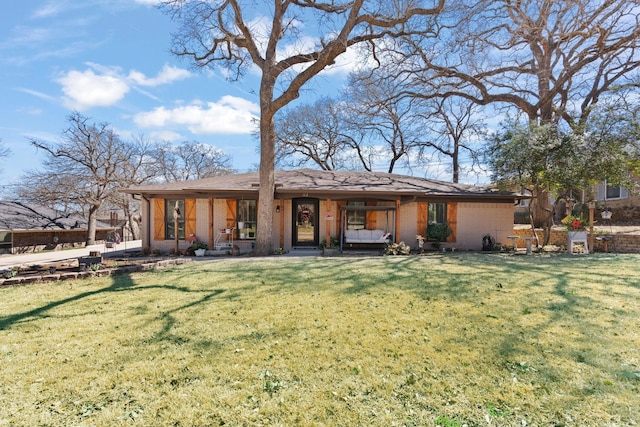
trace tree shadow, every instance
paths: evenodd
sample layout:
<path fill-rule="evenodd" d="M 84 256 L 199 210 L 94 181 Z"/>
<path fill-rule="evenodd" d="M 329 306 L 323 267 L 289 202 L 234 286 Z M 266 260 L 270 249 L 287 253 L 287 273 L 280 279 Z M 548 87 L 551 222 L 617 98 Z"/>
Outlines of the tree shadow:
<path fill-rule="evenodd" d="M 169 285 L 154 285 L 138 286 L 130 274 L 123 273 L 111 276 L 112 282 L 109 286 L 95 290 L 80 293 L 76 295 L 49 303 L 30 310 L 5 316 L 0 318 L 0 330 L 5 330 L 15 325 L 23 322 L 41 319 L 47 317 L 47 313 L 52 310 L 59 307 L 77 302 L 87 298 L 102 294 L 124 292 L 139 291 L 156 288 L 172 290 L 180 292 L 204 292 L 199 290 L 195 291 L 185 287 Z M 225 291 L 217 290 L 206 295 L 199 300 L 173 310 L 174 311 L 203 303 Z"/>

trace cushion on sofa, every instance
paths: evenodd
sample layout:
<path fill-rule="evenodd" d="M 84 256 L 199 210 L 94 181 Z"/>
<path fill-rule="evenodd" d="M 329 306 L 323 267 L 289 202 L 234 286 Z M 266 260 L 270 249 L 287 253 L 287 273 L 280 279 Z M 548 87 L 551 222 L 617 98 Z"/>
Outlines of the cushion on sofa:
<path fill-rule="evenodd" d="M 390 233 L 385 233 L 384 230 L 373 230 L 361 229 L 359 230 L 346 230 L 345 235 L 345 241 L 349 243 L 384 243 L 387 239 Z"/>
<path fill-rule="evenodd" d="M 357 230 L 350 229 L 345 231 L 345 238 L 347 241 L 352 240 L 357 240 L 358 238 L 358 230 Z"/>

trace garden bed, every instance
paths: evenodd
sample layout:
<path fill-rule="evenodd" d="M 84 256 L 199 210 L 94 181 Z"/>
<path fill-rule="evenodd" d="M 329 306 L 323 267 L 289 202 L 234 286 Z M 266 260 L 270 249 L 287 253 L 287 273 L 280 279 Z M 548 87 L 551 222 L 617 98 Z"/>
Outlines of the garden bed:
<path fill-rule="evenodd" d="M 86 278 L 131 273 L 187 263 L 193 261 L 189 258 L 142 258 L 138 259 L 122 258 L 102 258 L 99 262 L 86 264 L 77 259 L 67 260 L 48 263 L 31 265 L 26 268 L 14 269 L 8 277 L 0 277 L 0 286 L 20 285 L 43 282 Z"/>

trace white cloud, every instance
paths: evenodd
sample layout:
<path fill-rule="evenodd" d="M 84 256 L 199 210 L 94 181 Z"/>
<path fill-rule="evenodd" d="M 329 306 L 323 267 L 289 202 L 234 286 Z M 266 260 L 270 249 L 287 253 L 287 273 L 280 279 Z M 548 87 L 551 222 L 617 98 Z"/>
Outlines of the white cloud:
<path fill-rule="evenodd" d="M 137 84 L 143 86 L 157 86 L 172 83 L 173 81 L 185 79 L 191 77 L 192 74 L 187 70 L 165 64 L 156 77 L 152 78 L 146 77 L 143 73 L 133 70 L 129 73 L 128 79 Z"/>
<path fill-rule="evenodd" d="M 58 80 L 62 87 L 64 95 L 64 103 L 69 108 L 81 111 L 97 106 L 108 106 L 113 105 L 122 99 L 129 90 L 128 84 L 117 76 L 109 75 L 96 75 L 93 70 L 80 71 L 72 70 Z"/>
<path fill-rule="evenodd" d="M 151 78 L 136 70 L 130 71 L 128 75 L 123 74 L 119 67 L 104 66 L 96 63 L 88 63 L 89 69 L 82 71 L 72 70 L 58 78 L 57 82 L 61 84 L 64 95 L 63 100 L 66 107 L 82 111 L 98 106 L 111 106 L 122 100 L 132 87 L 137 89 L 137 86 L 153 87 L 168 84 L 178 80 L 190 77 L 191 73 L 186 70 L 171 66 L 165 65 L 156 77 Z M 147 96 L 155 98 L 152 94 L 141 91 Z"/>
<path fill-rule="evenodd" d="M 161 131 L 155 131 L 150 133 L 151 139 L 157 141 L 165 141 L 172 142 L 185 139 L 182 135 L 176 132 L 168 130 L 163 130 Z"/>
<path fill-rule="evenodd" d="M 203 103 L 197 100 L 188 105 L 180 106 L 170 109 L 159 107 L 151 111 L 138 114 L 134 118 L 135 123 L 142 128 L 159 128 L 178 125 L 185 126 L 194 134 L 248 134 L 253 131 L 257 117 L 255 113 L 259 112 L 259 106 L 241 98 L 230 96 L 224 96 L 217 102 L 211 102 Z"/>
<path fill-rule="evenodd" d="M 64 10 L 66 2 L 55 0 L 56 1 L 51 1 L 46 4 L 42 7 L 36 10 L 32 15 L 33 18 L 45 18 L 53 16 L 58 14 Z"/>
<path fill-rule="evenodd" d="M 23 92 L 46 101 L 52 102 L 56 100 L 56 98 L 42 92 L 33 90 L 26 88 L 16 88 L 17 91 Z"/>

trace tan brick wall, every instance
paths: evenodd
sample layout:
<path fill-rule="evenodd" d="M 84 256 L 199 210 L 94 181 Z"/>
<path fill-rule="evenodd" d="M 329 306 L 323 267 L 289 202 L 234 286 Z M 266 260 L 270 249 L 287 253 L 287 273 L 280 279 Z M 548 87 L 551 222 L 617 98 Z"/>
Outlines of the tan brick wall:
<path fill-rule="evenodd" d="M 608 252 L 627 253 L 640 253 L 640 235 L 626 234 L 615 234 L 613 240 L 608 242 Z M 567 232 L 562 229 L 554 229 L 551 230 L 550 244 L 555 245 L 562 248 L 566 248 L 567 244 Z M 531 229 L 518 228 L 513 230 L 513 235 L 524 236 L 532 236 Z M 594 252 L 604 252 L 605 242 L 601 240 L 594 239 Z M 537 228 L 536 233 L 540 241 L 543 242 L 543 230 Z M 520 239 L 517 244 L 520 249 L 526 244 Z M 509 238 L 507 241 L 500 242 L 506 246 L 511 246 L 511 242 Z M 603 234 L 596 234 L 597 237 Z"/>

